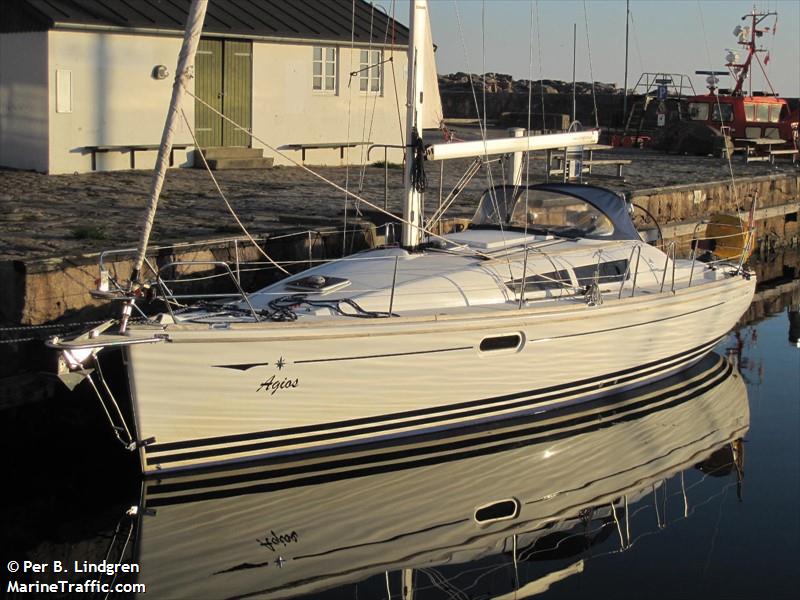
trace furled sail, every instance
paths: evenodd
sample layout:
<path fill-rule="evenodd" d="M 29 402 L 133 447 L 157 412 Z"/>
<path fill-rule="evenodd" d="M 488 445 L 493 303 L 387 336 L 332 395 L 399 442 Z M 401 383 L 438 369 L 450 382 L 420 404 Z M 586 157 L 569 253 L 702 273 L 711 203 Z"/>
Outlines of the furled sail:
<path fill-rule="evenodd" d="M 425 11 L 427 20 L 425 29 L 426 35 L 426 43 L 425 52 L 426 56 L 424 68 L 424 81 L 425 99 L 423 105 L 421 124 L 422 129 L 439 129 L 443 119 L 443 113 L 440 93 L 438 83 L 434 48 L 430 24 L 430 14 L 429 9 Z"/>

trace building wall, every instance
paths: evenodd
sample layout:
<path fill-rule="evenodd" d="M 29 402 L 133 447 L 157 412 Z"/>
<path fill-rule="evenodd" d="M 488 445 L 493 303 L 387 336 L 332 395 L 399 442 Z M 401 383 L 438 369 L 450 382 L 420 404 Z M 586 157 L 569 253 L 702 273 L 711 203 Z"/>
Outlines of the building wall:
<path fill-rule="evenodd" d="M 48 89 L 47 66 L 47 32 L 35 32 L 31 33 L 0 33 L 0 166 L 46 172 L 48 168 Z"/>
<path fill-rule="evenodd" d="M 50 91 L 48 101 L 50 143 L 49 150 L 49 173 L 87 172 L 91 170 L 91 156 L 83 147 L 94 145 L 159 144 L 171 96 L 172 84 L 182 38 L 96 32 L 50 31 L 48 48 L 49 64 L 48 78 Z M 130 165 L 129 153 L 109 152 L 97 154 L 97 170 L 129 169 Z M 71 80 L 71 112 L 58 112 L 57 71 L 69 71 Z M 157 151 L 136 152 L 136 169 L 153 168 Z M 191 143 L 191 136 L 181 118 L 176 129 L 174 143 Z M 150 76 L 155 65 L 166 65 L 170 73 L 166 79 L 157 80 Z M 185 95 L 184 108 L 190 123 L 194 123 L 194 101 Z M 175 150 L 175 166 L 190 166 L 186 151 Z M 66 91 L 62 82 L 62 94 Z"/>
<path fill-rule="evenodd" d="M 384 64 L 383 92 L 379 95 L 362 93 L 359 89 L 359 77 L 354 76 L 348 88 L 349 73 L 360 69 L 359 48 L 352 49 L 346 44 L 337 47 L 337 83 L 335 92 L 317 92 L 312 89 L 313 45 L 255 42 L 253 46 L 253 133 L 274 147 L 288 144 L 357 141 L 370 141 L 374 143 L 401 144 L 397 104 L 399 98 L 401 119 L 405 127 L 406 66 L 406 49 L 395 50 L 393 62 Z M 343 161 L 338 150 L 308 149 L 306 155 L 306 165 L 323 165 L 360 164 L 365 157 L 367 146 L 346 149 Z M 275 164 L 290 165 L 291 161 L 265 148 L 264 155 L 275 157 Z M 389 161 L 402 162 L 401 150 L 392 150 L 389 155 Z M 383 160 L 383 150 L 374 150 L 369 161 Z M 301 151 L 285 151 L 286 156 L 301 161 Z M 391 51 L 384 50 L 384 61 L 391 56 Z M 265 147 L 253 139 L 253 147 Z M 399 89 L 395 96 L 395 80 Z"/>

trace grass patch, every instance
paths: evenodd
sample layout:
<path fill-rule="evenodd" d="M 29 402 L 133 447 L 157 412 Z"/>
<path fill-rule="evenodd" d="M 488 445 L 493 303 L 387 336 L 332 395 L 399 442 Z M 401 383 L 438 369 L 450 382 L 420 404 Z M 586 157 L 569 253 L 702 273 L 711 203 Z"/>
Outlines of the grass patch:
<path fill-rule="evenodd" d="M 404 166 L 400 163 L 389 162 L 383 161 L 379 161 L 372 163 L 373 167 L 383 168 L 385 167 L 391 170 L 393 169 L 398 170 L 402 170 Z"/>
<path fill-rule="evenodd" d="M 104 240 L 108 238 L 104 230 L 99 227 L 93 226 L 81 226 L 72 230 L 72 235 L 74 239 L 91 240 Z"/>

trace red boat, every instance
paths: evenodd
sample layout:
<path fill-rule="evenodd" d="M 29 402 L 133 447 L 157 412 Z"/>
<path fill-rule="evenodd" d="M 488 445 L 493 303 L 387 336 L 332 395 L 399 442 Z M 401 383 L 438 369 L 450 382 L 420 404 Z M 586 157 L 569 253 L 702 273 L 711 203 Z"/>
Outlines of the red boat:
<path fill-rule="evenodd" d="M 737 83 L 729 95 L 716 93 L 717 73 L 699 73 L 708 74 L 709 94 L 687 98 L 687 113 L 690 120 L 704 123 L 719 132 L 724 128 L 725 133 L 734 140 L 742 138 L 755 139 L 759 138 L 780 139 L 797 144 L 798 124 L 800 117 L 798 110 L 792 112 L 787 101 L 777 96 L 766 74 L 764 66 L 769 60 L 769 54 L 763 62 L 758 55 L 766 51 L 757 45 L 757 39 L 770 32 L 774 34 L 777 21 L 777 12 L 758 13 L 754 8 L 751 13 L 744 16 L 742 20 L 749 19 L 751 24 L 745 27 L 737 26 L 734 31 L 740 45 L 747 50 L 746 59 L 740 63 L 737 52 L 728 51 L 726 67 Z M 772 94 L 754 95 L 745 93 L 745 84 L 749 83 L 752 89 L 752 74 L 754 63 L 760 68 Z M 772 27 L 760 26 L 769 17 L 775 17 Z"/>

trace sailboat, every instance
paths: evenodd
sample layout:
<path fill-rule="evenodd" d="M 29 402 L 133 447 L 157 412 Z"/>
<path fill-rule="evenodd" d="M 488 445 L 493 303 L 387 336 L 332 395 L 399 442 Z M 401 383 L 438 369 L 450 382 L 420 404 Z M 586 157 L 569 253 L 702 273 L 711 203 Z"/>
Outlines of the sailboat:
<path fill-rule="evenodd" d="M 352 446 L 422 434 L 453 433 L 466 426 L 555 410 L 667 377 L 704 357 L 735 324 L 752 300 L 756 281 L 740 259 L 708 262 L 684 260 L 641 241 L 625 200 L 610 190 L 579 184 L 497 185 L 484 192 L 470 228 L 449 234 L 436 234 L 422 212 L 425 162 L 470 156 L 523 155 L 539 149 L 578 148 L 597 142 L 598 130 L 425 145 L 420 124 L 425 112 L 425 64 L 430 60 L 427 1 L 411 2 L 404 205 L 401 244 L 368 250 L 303 271 L 235 300 L 173 310 L 138 324 L 129 318 L 145 288 L 141 277 L 175 118 L 201 30 L 205 1 L 195 0 L 190 14 L 148 210 L 130 284 L 119 290 L 123 317 L 71 338 L 52 338 L 48 345 L 60 351 L 60 370 L 71 384 L 86 378 L 94 386 L 118 438 L 139 455 L 145 476 L 197 468 L 216 468 L 243 461 L 278 460 L 301 453 L 333 453 Z M 109 347 L 123 350 L 132 401 L 128 415 L 103 379 L 98 357 Z M 168 288 L 156 274 L 150 283 L 168 295 Z M 751 238 L 744 232 L 739 237 L 745 247 Z"/>
<path fill-rule="evenodd" d="M 330 597 L 349 597 L 346 584 L 359 583 L 360 596 L 376 597 L 362 581 L 370 577 L 387 578 L 397 587 L 397 573 L 416 573 L 420 588 L 434 569 L 447 569 L 464 590 L 458 597 L 493 598 L 512 586 L 508 597 L 529 597 L 563 578 L 579 573 L 597 551 L 585 552 L 595 540 L 624 553 L 645 530 L 661 529 L 678 518 L 678 509 L 658 512 L 669 495 L 685 519 L 699 502 L 698 476 L 684 475 L 715 453 L 736 480 L 742 478 L 740 441 L 749 428 L 748 393 L 736 366 L 714 353 L 673 377 L 610 398 L 550 414 L 546 419 L 528 420 L 462 435 L 455 444 L 429 439 L 369 452 L 354 450 L 348 461 L 298 459 L 275 468 L 244 467 L 201 475 L 191 474 L 144 482 L 141 502 L 132 512 L 137 562 L 141 568 L 136 580 L 157 596 L 220 598 L 240 597 L 285 598 L 330 593 Z M 520 577 L 486 577 L 486 562 L 495 570 L 502 557 L 509 571 L 519 563 Z M 538 558 L 550 558 L 535 569 L 521 567 Z M 566 557 L 568 568 L 553 571 L 562 565 L 552 559 Z M 645 523 L 635 517 L 644 509 Z"/>

